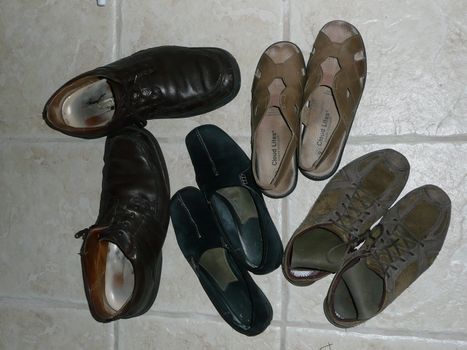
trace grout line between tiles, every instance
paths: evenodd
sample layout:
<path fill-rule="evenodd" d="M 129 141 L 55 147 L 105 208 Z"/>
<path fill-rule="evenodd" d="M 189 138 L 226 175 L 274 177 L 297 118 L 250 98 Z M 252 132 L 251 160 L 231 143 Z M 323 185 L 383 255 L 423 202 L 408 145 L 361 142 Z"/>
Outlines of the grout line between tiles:
<path fill-rule="evenodd" d="M 441 332 L 429 331 L 414 331 L 399 329 L 368 328 L 356 328 L 343 330 L 326 324 L 311 322 L 290 321 L 286 323 L 288 328 L 297 328 L 313 330 L 336 332 L 344 332 L 348 334 L 362 335 L 385 336 L 407 338 L 413 338 L 437 340 L 443 340 L 467 342 L 467 333 L 459 332 L 453 332 L 445 331 Z"/>
<path fill-rule="evenodd" d="M 144 315 L 149 316 L 154 316 L 171 318 L 180 319 L 194 319 L 212 321 L 222 321 L 221 317 L 217 315 L 203 313 L 195 312 L 184 312 L 166 311 L 162 311 L 150 310 Z"/>
<path fill-rule="evenodd" d="M 70 309 L 88 311 L 88 305 L 84 302 L 78 302 L 64 301 L 42 298 L 28 298 L 16 297 L 0 296 L 0 305 L 7 305 L 21 308 L 56 309 Z M 212 321 L 222 323 L 225 321 L 218 315 L 195 312 L 158 311 L 150 310 L 139 317 L 151 317 L 149 316 L 162 317 L 176 319 L 186 319 Z M 119 324 L 119 320 L 114 323 L 114 344 L 117 350 L 120 336 L 120 327 L 115 325 Z M 274 319 L 271 323 L 272 326 L 279 327 L 281 326 L 281 322 Z"/>
<path fill-rule="evenodd" d="M 100 139 L 83 139 L 71 137 L 4 137 L 0 136 L 0 144 L 11 144 L 34 143 L 71 143 L 69 144 L 78 143 L 100 143 L 104 144 L 105 140 L 104 138 Z"/>
<path fill-rule="evenodd" d="M 119 348 L 119 326 L 120 322 L 119 321 L 115 321 L 113 324 L 113 329 L 114 339 L 113 348 L 114 350 L 118 350 Z"/>
<path fill-rule="evenodd" d="M 290 0 L 282 0 L 283 27 L 282 30 L 282 40 L 289 41 L 290 41 Z"/>
<path fill-rule="evenodd" d="M 177 319 L 201 320 L 214 322 L 225 323 L 221 316 L 212 314 L 201 313 L 197 312 L 184 312 L 166 311 L 162 311 L 150 310 L 141 317 L 161 317 Z M 279 327 L 281 326 L 281 322 L 274 319 L 271 323 L 272 326 Z"/>
<path fill-rule="evenodd" d="M 280 327 L 281 331 L 281 349 L 285 349 L 286 341 L 286 328 L 297 328 L 335 332 L 345 332 L 351 334 L 362 335 L 385 336 L 408 338 L 430 339 L 439 341 L 442 340 L 465 342 L 467 343 L 467 333 L 459 332 L 454 332 L 414 331 L 408 331 L 400 329 L 364 328 L 360 328 L 344 331 L 325 324 L 309 322 L 286 321 L 287 315 L 288 314 L 284 313 L 281 321 L 275 320 L 271 322 L 271 326 Z M 73 309 L 83 311 L 87 311 L 88 307 L 87 303 L 82 302 L 67 302 L 53 299 L 23 298 L 2 296 L 0 299 L 0 305 L 9 305 L 21 308 L 68 309 Z M 184 319 L 212 321 L 222 323 L 223 319 L 218 315 L 209 314 L 194 312 L 182 312 L 150 310 L 145 314 L 140 317 L 162 317 L 176 319 Z M 114 322 L 114 349 L 118 350 L 120 338 L 120 331 L 119 322 Z"/>
<path fill-rule="evenodd" d="M 287 342 L 286 343 L 287 333 L 287 314 L 289 302 L 289 291 L 287 282 L 285 278 L 281 278 L 281 319 L 280 342 L 280 349 L 285 350 Z M 281 227 L 282 239 L 283 245 L 286 245 L 288 236 L 289 218 L 289 203 L 288 199 L 283 199 L 281 205 L 282 218 Z"/>
<path fill-rule="evenodd" d="M 177 319 L 201 320 L 221 323 L 225 323 L 221 316 L 212 314 L 201 313 L 197 312 L 183 312 L 161 311 L 150 310 L 141 317 L 159 317 Z M 274 320 L 271 322 L 271 326 L 277 327 L 281 327 L 281 321 Z"/>
<path fill-rule="evenodd" d="M 359 136 L 349 137 L 348 143 L 354 145 L 381 144 L 408 144 L 431 143 L 467 143 L 467 134 L 450 135 L 442 136 L 433 136 L 414 134 L 404 134 L 402 135 L 384 135 L 380 136 L 376 135 L 363 135 Z"/>
<path fill-rule="evenodd" d="M 34 298 L 18 297 L 0 296 L 0 304 L 5 305 L 10 305 L 14 306 L 27 307 L 29 306 L 39 308 L 57 308 L 81 310 L 87 310 L 88 308 L 87 304 L 83 302 L 64 301 L 46 298 Z"/>
<path fill-rule="evenodd" d="M 123 20 L 122 3 L 123 0 L 117 0 L 115 5 L 116 9 L 115 24 L 115 55 L 114 59 L 117 59 L 122 57 L 122 24 Z"/>
<path fill-rule="evenodd" d="M 112 8 L 112 17 L 113 21 L 112 36 L 111 56 L 113 62 L 116 59 L 117 55 L 117 19 L 118 13 L 117 15 L 118 9 L 117 10 L 118 5 L 118 1 L 116 1 Z"/>
<path fill-rule="evenodd" d="M 467 134 L 439 136 L 427 136 L 415 134 L 407 134 L 403 135 L 384 135 L 380 136 L 376 135 L 358 136 L 349 137 L 348 142 L 349 145 L 383 145 L 406 144 L 423 144 L 427 143 L 432 144 L 442 144 L 446 143 L 457 144 L 463 144 L 467 143 Z M 87 140 L 83 139 L 68 137 L 0 137 L 0 144 L 9 143 L 88 143 L 92 142 L 97 143 L 104 143 L 105 138 Z M 185 136 L 181 135 L 170 137 L 158 137 L 156 136 L 159 143 L 174 144 L 179 144 L 184 142 Z M 242 136 L 230 135 L 238 142 L 250 142 L 250 136 Z"/>

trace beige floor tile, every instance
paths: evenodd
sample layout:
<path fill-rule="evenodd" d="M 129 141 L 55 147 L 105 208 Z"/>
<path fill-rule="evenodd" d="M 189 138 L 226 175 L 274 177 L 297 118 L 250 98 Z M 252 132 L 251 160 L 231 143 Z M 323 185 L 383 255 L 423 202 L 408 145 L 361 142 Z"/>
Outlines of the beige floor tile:
<path fill-rule="evenodd" d="M 279 328 L 271 326 L 263 333 L 253 338 L 244 336 L 234 330 L 224 322 L 207 320 L 199 318 L 192 319 L 178 318 L 169 318 L 154 316 L 142 317 L 133 321 L 119 321 L 120 347 L 124 349 L 152 349 L 156 350 L 179 349 L 202 350 L 219 349 L 232 350 L 237 349 L 278 350 L 280 342 L 279 338 L 280 334 Z"/>
<path fill-rule="evenodd" d="M 2 196 L 2 209 L 0 215 L 0 296 L 53 298 L 62 300 L 85 301 L 81 278 L 81 267 L 78 253 L 82 242 L 74 238 L 74 233 L 93 224 L 97 215 L 101 178 L 103 146 L 102 142 L 52 142 L 50 143 L 2 143 L 0 158 L 2 169 L 0 173 L 0 192 Z"/>
<path fill-rule="evenodd" d="M 184 135 L 195 126 L 208 123 L 223 125 L 229 133 L 248 136 L 250 132 L 250 91 L 255 67 L 263 50 L 272 43 L 282 39 L 282 5 L 281 1 L 258 0 L 243 0 L 234 2 L 197 0 L 188 2 L 168 0 L 157 2 L 146 2 L 145 7 L 135 2 L 123 1 L 122 32 L 122 43 L 123 55 L 148 47 L 164 45 L 199 46 L 212 46 L 221 47 L 232 53 L 239 63 L 242 76 L 242 85 L 238 96 L 229 104 L 206 115 L 175 122 L 168 120 L 159 120 L 155 134 L 161 136 Z"/>
<path fill-rule="evenodd" d="M 467 149 L 465 145 L 434 144 L 436 145 L 419 144 L 417 145 L 395 145 L 394 148 L 406 156 L 411 164 L 411 173 L 408 183 L 401 196 L 419 186 L 429 183 L 435 184 L 446 190 L 452 201 L 452 214 L 450 228 L 443 249 L 432 267 L 426 272 L 390 306 L 380 315 L 366 323 L 363 327 L 392 329 L 465 332 L 465 322 L 464 313 L 457 313 L 467 302 L 464 291 L 467 286 L 461 276 L 465 272 L 467 265 L 464 258 L 467 246 L 463 233 L 466 229 L 464 219 L 467 200 L 467 184 L 465 174 L 465 164 L 454 159 L 462 159 Z M 322 303 L 332 278 L 328 277 L 309 287 L 298 287 L 289 285 L 288 320 L 295 320 L 322 323 L 327 323 L 322 310 Z M 301 185 L 290 198 L 291 213 L 289 230 L 291 234 L 301 222 L 319 193 L 316 189 L 308 191 Z M 376 145 L 366 146 L 352 146 L 348 147 L 342 165 L 351 160 L 372 150 L 383 148 Z M 306 208 L 301 203 L 311 203 Z M 311 181 L 305 186 L 312 186 Z"/>
<path fill-rule="evenodd" d="M 0 59 L 2 66 L 0 73 L 0 128 L 2 137 L 59 137 L 63 135 L 48 128 L 42 119 L 42 111 L 45 103 L 52 93 L 64 83 L 76 75 L 111 61 L 114 32 L 114 12 L 115 1 L 109 1 L 108 7 L 98 8 L 94 1 L 70 0 L 72 1 L 39 0 L 32 3 L 27 0 L 2 2 L 0 14 Z"/>
<path fill-rule="evenodd" d="M 32 349 L 42 350 L 83 349 L 112 349 L 113 343 L 113 329 L 112 325 L 97 324 L 85 310 L 45 308 L 43 307 L 37 308 L 27 303 L 18 306 L 0 303 L 0 349 L 19 349 L 23 350 Z"/>
<path fill-rule="evenodd" d="M 372 350 L 376 349 L 381 350 L 397 350 L 401 349 L 420 350 L 458 350 L 467 348 L 467 342 L 458 341 L 423 339 L 412 337 L 379 336 L 375 335 L 353 333 L 342 331 L 330 331 L 296 328 L 288 328 L 287 333 L 286 350 L 300 350 L 304 349 L 311 350 L 326 350 L 349 349 Z"/>

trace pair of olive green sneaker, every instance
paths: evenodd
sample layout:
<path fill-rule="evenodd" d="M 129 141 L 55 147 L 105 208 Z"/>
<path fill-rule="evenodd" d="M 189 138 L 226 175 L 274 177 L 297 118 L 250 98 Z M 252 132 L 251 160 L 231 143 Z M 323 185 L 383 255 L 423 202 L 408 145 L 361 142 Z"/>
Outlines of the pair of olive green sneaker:
<path fill-rule="evenodd" d="M 285 250 L 282 267 L 285 277 L 294 285 L 307 286 L 329 274 L 335 273 L 324 302 L 324 311 L 327 318 L 333 325 L 345 328 L 355 326 L 373 317 L 382 311 L 427 269 L 432 264 L 443 244 L 450 222 L 451 203 L 447 194 L 435 185 L 427 185 L 414 189 L 392 206 L 404 188 L 410 172 L 410 165 L 403 155 L 391 149 L 384 149 L 367 154 L 353 161 L 341 169 L 325 187 L 303 222 L 294 233 Z"/>

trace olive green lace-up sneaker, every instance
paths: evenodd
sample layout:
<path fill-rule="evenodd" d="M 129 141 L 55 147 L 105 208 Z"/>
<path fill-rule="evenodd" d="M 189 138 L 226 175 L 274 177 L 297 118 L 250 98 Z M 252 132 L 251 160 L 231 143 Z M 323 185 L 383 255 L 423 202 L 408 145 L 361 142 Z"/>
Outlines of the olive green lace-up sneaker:
<path fill-rule="evenodd" d="M 305 219 L 293 235 L 286 248 L 282 266 L 284 275 L 292 284 L 304 286 L 309 285 L 330 273 L 334 273 L 338 270 L 347 251 L 362 242 L 365 234 L 370 228 L 386 211 L 398 197 L 406 183 L 409 173 L 409 163 L 403 155 L 391 149 L 386 149 L 369 153 L 349 163 L 336 174 L 325 187 Z"/>
<path fill-rule="evenodd" d="M 424 272 L 432 264 L 443 244 L 450 222 L 451 205 L 449 197 L 438 187 L 431 185 L 426 185 L 410 192 L 388 211 L 379 224 L 373 228 L 369 237 L 359 250 L 351 253 L 347 256 L 341 269 L 336 274 L 330 286 L 324 305 L 325 314 L 329 321 L 336 326 L 344 328 L 355 326 L 373 317 L 382 311 Z"/>

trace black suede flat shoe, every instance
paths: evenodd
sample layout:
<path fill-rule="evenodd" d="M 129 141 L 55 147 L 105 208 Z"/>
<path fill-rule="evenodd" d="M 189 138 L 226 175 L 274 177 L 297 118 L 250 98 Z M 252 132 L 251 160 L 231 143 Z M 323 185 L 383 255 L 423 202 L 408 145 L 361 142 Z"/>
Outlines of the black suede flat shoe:
<path fill-rule="evenodd" d="M 195 171 L 198 185 L 208 201 L 219 225 L 226 243 L 230 248 L 235 258 L 250 271 L 256 274 L 266 274 L 276 269 L 281 263 L 283 249 L 281 240 L 267 209 L 261 192 L 254 180 L 252 173 L 250 160 L 240 147 L 221 129 L 213 125 L 203 125 L 192 130 L 186 137 L 186 143 Z"/>
<path fill-rule="evenodd" d="M 271 322 L 273 312 L 270 303 L 248 273 L 233 257 L 229 248 L 225 247 L 219 229 L 203 195 L 199 190 L 193 187 L 188 187 L 179 191 L 171 198 L 170 213 L 178 244 L 188 262 L 192 267 L 205 291 L 222 318 L 233 328 L 240 333 L 250 336 L 256 335 L 264 331 Z"/>

